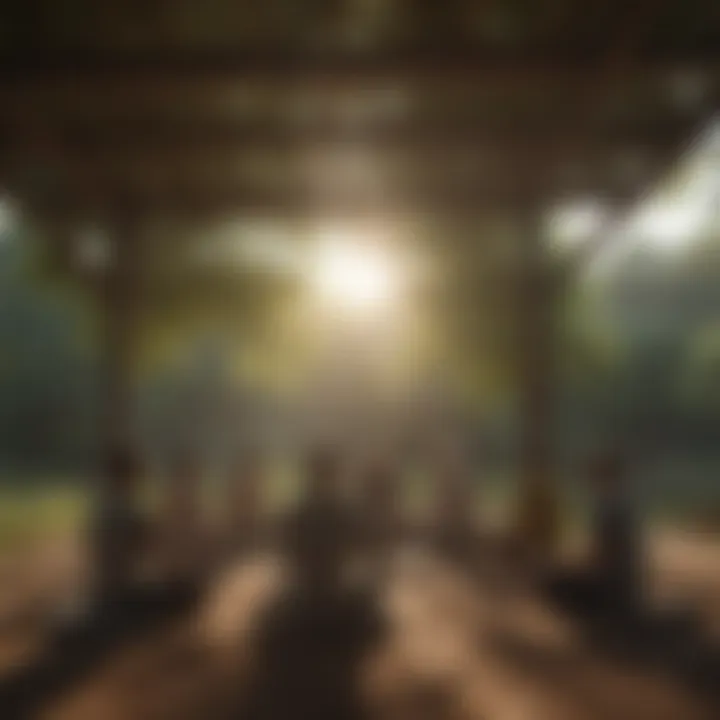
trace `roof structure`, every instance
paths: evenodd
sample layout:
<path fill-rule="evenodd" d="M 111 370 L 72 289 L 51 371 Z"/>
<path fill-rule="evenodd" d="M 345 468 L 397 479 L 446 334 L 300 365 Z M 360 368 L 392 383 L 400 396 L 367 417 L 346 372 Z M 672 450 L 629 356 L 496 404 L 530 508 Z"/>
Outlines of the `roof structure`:
<path fill-rule="evenodd" d="M 468 219 L 472 240 L 452 259 L 474 281 L 446 283 L 447 333 L 461 347 L 508 354 L 521 408 L 520 471 L 528 494 L 520 500 L 520 526 L 534 552 L 552 543 L 552 522 L 542 520 L 542 507 L 552 516 L 552 421 L 557 305 L 564 280 L 547 264 L 537 210 L 588 197 L 603 204 L 616 220 L 662 177 L 716 111 L 720 97 L 720 4 L 715 0 L 476 0 L 133 0 L 5 0 L 0 11 L 0 187 L 31 213 L 57 225 L 66 241 L 87 224 L 107 224 L 117 242 L 110 271 L 101 277 L 107 371 L 108 438 L 131 438 L 130 386 L 132 341 L 140 319 L 153 305 L 145 254 L 163 245 L 137 242 L 135 218 L 176 222 L 193 232 L 196 224 L 250 218 L 324 221 L 428 216 L 439 224 Z M 475 224 L 497 216 L 518 222 L 523 250 L 507 273 L 480 280 L 472 255 L 512 243 L 476 243 Z M 232 277 L 233 288 L 252 293 L 253 287 Z M 481 310 L 484 317 L 468 319 L 466 307 Z M 505 323 L 504 306 L 518 322 Z M 478 289 L 493 299 L 479 303 Z"/>
<path fill-rule="evenodd" d="M 53 2 L 4 3 L 0 21 L 0 186 L 37 212 L 80 219 L 102 216 L 124 201 L 153 217 L 200 219 L 248 215 L 255 217 L 365 217 L 390 214 L 473 215 L 591 196 L 617 208 L 625 208 L 664 173 L 717 107 L 720 91 L 720 7 L 709 0 L 617 0 L 586 2 L 567 0 L 416 0 L 316 0 L 304 3 L 268 0 L 260 4 L 223 1 Z"/>

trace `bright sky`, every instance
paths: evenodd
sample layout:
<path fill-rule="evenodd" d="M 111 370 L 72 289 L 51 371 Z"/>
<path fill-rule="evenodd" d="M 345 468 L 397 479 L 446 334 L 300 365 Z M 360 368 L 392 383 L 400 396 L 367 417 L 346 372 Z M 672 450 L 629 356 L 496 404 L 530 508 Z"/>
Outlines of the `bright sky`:
<path fill-rule="evenodd" d="M 322 223 L 309 227 L 280 227 L 271 223 L 245 223 L 226 224 L 213 233 L 214 242 L 204 243 L 198 249 L 198 261 L 224 265 L 228 260 L 257 267 L 272 272 L 299 274 L 305 279 L 309 293 L 326 308 L 356 314 L 382 314 L 397 305 L 410 269 L 407 257 L 400 258 L 396 241 L 402 241 L 403 231 L 389 224 L 372 224 L 326 225 Z"/>
<path fill-rule="evenodd" d="M 344 231 L 332 231 L 323 235 L 318 245 L 312 265 L 310 279 L 315 288 L 326 302 L 349 310 L 366 312 L 386 310 L 395 302 L 399 284 L 398 269 L 393 263 L 388 253 L 380 247 Z"/>
<path fill-rule="evenodd" d="M 720 122 L 715 122 L 679 166 L 680 180 L 677 187 L 662 189 L 650 194 L 633 215 L 618 241 L 608 243 L 608 252 L 597 260 L 605 271 L 610 270 L 625 257 L 627 253 L 641 244 L 661 252 L 671 252 L 685 248 L 716 218 L 720 219 Z M 585 199 L 558 210 L 551 219 L 551 231 L 557 242 L 566 247 L 580 244 L 602 229 L 607 214 L 601 203 L 591 199 Z"/>
<path fill-rule="evenodd" d="M 550 232 L 557 242 L 564 247 L 572 247 L 583 242 L 600 230 L 606 219 L 607 213 L 602 204 L 591 199 L 585 199 L 557 209 L 551 214 L 550 223 Z"/>
<path fill-rule="evenodd" d="M 710 215 L 707 205 L 696 200 L 652 204 L 643 209 L 638 215 L 634 223 L 635 231 L 642 242 L 663 250 L 671 250 L 684 247 L 700 232 L 708 220 Z"/>

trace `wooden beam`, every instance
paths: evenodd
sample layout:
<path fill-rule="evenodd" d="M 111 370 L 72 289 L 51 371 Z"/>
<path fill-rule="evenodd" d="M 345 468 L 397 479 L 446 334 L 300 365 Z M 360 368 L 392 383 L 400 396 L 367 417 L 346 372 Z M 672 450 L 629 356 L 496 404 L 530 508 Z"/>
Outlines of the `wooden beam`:
<path fill-rule="evenodd" d="M 186 187 L 154 193 L 135 191 L 136 212 L 144 218 L 164 218 L 182 221 L 200 221 L 244 216 L 259 218 L 292 220 L 319 219 L 350 221 L 377 218 L 397 218 L 448 217 L 456 221 L 459 217 L 491 216 L 504 213 L 512 214 L 519 208 L 534 201 L 534 191 L 524 191 L 522 187 L 471 187 L 419 188 L 413 191 L 378 193 L 371 197 L 363 197 L 352 194 L 321 195 L 297 188 L 222 187 L 214 190 L 204 187 Z M 17 193 L 30 213 L 36 212 L 49 219 L 64 221 L 103 218 L 112 209 L 114 196 L 124 191 L 108 186 L 92 195 L 69 195 L 59 191 L 44 197 L 35 197 L 30 193 Z M 624 197 L 606 196 L 608 203 L 623 203 Z"/>
<path fill-rule="evenodd" d="M 195 52 L 179 51 L 127 52 L 89 51 L 34 51 L 30 53 L 5 53 L 0 55 L 0 87 L 18 87 L 93 88 L 100 92 L 116 92 L 126 85 L 155 89 L 181 85 L 202 88 L 207 92 L 237 88 L 238 84 L 265 87 L 276 85 L 340 87 L 399 83 L 420 84 L 471 83 L 502 87 L 510 85 L 535 86 L 539 83 L 586 84 L 605 64 L 604 53 L 567 51 L 519 52 L 512 57 L 485 48 L 451 47 L 366 53 L 353 52 L 263 51 Z M 719 47 L 715 53 L 669 52 L 643 56 L 624 64 L 623 79 L 628 82 L 649 82 L 667 77 L 676 71 L 695 68 L 713 71 L 720 65 Z"/>
<path fill-rule="evenodd" d="M 90 195 L 96 195 L 108 181 L 111 185 L 170 186 L 196 178 L 196 191 L 203 197 L 218 192 L 213 187 L 226 184 L 222 197 L 269 197 L 273 191 L 252 190 L 252 186 L 311 181 L 313 164 L 332 161 L 341 169 L 344 153 L 350 163 L 359 158 L 392 185 L 403 186 L 408 176 L 414 184 L 425 182 L 429 205 L 437 204 L 433 197 L 460 191 L 474 192 L 480 205 L 497 190 L 488 191 L 487 182 L 523 185 L 532 179 L 552 197 L 593 194 L 612 195 L 638 189 L 655 173 L 656 158 L 673 151 L 677 138 L 683 136 L 687 118 L 674 116 L 607 137 L 566 137 L 561 129 L 553 132 L 543 128 L 484 128 L 471 124 L 408 122 L 384 124 L 362 130 L 344 129 L 330 123 L 304 127 L 205 121 L 76 127 L 0 124 L 0 154 L 9 179 L 15 170 L 21 176 L 35 167 L 61 184 L 68 180 L 85 187 Z M 269 205 L 279 210 L 282 188 Z M 236 191 L 239 179 L 251 187 Z M 632 163 L 632 173 L 624 171 Z"/>
<path fill-rule="evenodd" d="M 517 375 L 520 406 L 520 435 L 519 460 L 521 479 L 518 513 L 518 528 L 523 549 L 529 552 L 532 559 L 545 559 L 551 556 L 557 542 L 559 506 L 555 486 L 554 429 L 555 415 L 558 297 L 551 260 L 546 249 L 544 234 L 543 208 L 528 206 L 518 212 L 522 244 L 520 267 L 517 328 Z"/>
<path fill-rule="evenodd" d="M 652 118 L 648 122 L 615 131 L 611 137 L 568 136 L 565 126 L 552 128 L 534 127 L 530 122 L 484 122 L 473 117 L 426 120 L 419 118 L 366 124 L 360 127 L 344 126 L 331 120 L 300 125 L 281 120 L 240 120 L 231 118 L 201 119 L 159 119 L 151 117 L 105 123 L 91 119 L 36 118 L 21 122 L 21 118 L 0 120 L 0 153 L 18 157 L 40 155 L 49 149 L 68 158 L 107 153 L 123 155 L 130 153 L 179 155 L 206 152 L 233 153 L 286 151 L 292 149 L 330 147 L 405 153 L 440 152 L 478 152 L 480 161 L 483 156 L 532 157 L 539 152 L 575 156 L 586 152 L 603 157 L 615 151 L 664 151 L 686 130 L 688 118 L 679 114 Z"/>
<path fill-rule="evenodd" d="M 605 51 L 605 57 L 595 76 L 575 101 L 574 122 L 567 135 L 569 147 L 598 133 L 597 116 L 601 117 L 628 67 L 636 65 L 639 48 L 643 47 L 646 37 L 651 34 L 667 0 L 631 0 L 618 11 L 615 34 Z M 657 157 L 663 158 L 674 154 L 694 125 L 698 116 L 707 116 L 713 98 L 720 88 L 720 78 L 714 74 L 700 76 L 703 83 L 700 95 L 694 99 L 693 107 L 673 107 L 667 100 L 672 98 L 672 88 L 669 82 L 664 89 L 665 103 L 650 115 L 654 122 L 661 118 L 676 117 L 676 126 L 665 135 L 664 148 L 657 148 Z M 647 187 L 661 162 L 656 161 L 653 168 L 647 167 L 642 176 L 636 179 L 637 196 Z M 556 153 L 554 157 L 548 157 L 551 162 L 565 162 L 568 158 L 562 153 Z M 687 82 L 687 74 L 682 79 Z"/>

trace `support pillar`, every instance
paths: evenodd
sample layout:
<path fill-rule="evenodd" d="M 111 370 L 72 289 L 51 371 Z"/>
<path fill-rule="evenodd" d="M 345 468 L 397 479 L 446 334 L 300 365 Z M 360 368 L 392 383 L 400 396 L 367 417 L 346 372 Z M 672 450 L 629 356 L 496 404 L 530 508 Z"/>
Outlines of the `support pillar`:
<path fill-rule="evenodd" d="M 519 539 L 522 547 L 538 559 L 546 559 L 552 554 L 558 540 L 560 520 L 559 501 L 554 480 L 554 453 L 556 342 L 557 302 L 558 298 L 556 278 L 543 237 L 542 216 L 538 211 L 526 214 L 522 225 L 518 317 L 518 384 L 520 407 L 520 420 L 518 522 Z"/>
<path fill-rule="evenodd" d="M 121 591 L 131 581 L 141 547 L 141 537 L 144 533 L 139 520 L 138 498 L 141 464 L 137 456 L 136 439 L 134 435 L 133 362 L 139 306 L 140 257 L 137 227 L 127 214 L 118 214 L 109 228 L 109 240 L 100 293 L 103 383 L 101 401 L 101 450 L 98 501 L 95 512 L 93 546 L 94 564 L 93 571 L 96 591 L 105 597 Z"/>
<path fill-rule="evenodd" d="M 138 238 L 134 227 L 125 222 L 114 227 L 112 239 L 112 257 L 106 272 L 103 297 L 103 348 L 105 404 L 103 430 L 108 444 L 129 445 L 133 442 L 132 373 L 135 328 L 137 321 L 139 282 Z"/>

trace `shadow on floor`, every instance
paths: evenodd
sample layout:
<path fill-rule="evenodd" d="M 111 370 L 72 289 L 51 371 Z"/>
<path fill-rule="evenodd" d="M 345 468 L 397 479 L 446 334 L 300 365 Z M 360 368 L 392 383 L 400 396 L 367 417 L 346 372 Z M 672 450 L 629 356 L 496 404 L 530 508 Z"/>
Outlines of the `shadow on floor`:
<path fill-rule="evenodd" d="M 634 719 L 656 717 L 653 707 L 660 707 L 672 688 L 683 689 L 694 708 L 706 708 L 707 717 L 719 717 L 715 713 L 720 710 L 718 649 L 693 636 L 680 637 L 660 624 L 651 623 L 646 627 L 635 627 L 633 633 L 617 635 L 603 627 L 586 628 L 588 645 L 572 648 L 551 648 L 544 644 L 535 644 L 517 636 L 498 634 L 494 637 L 493 648 L 497 655 L 521 672 L 542 682 L 545 687 L 554 688 L 583 707 L 589 720 L 619 720 L 620 716 Z M 611 669 L 610 674 L 598 670 L 597 661 Z M 610 680 L 613 676 L 621 681 Z"/>
<path fill-rule="evenodd" d="M 0 678 L 0 716 L 5 720 L 28 720 L 37 716 L 49 704 L 55 701 L 94 671 L 108 657 L 130 641 L 165 626 L 169 623 L 184 617 L 196 607 L 201 595 L 200 587 L 187 585 L 179 586 L 156 585 L 132 592 L 125 597 L 104 603 L 77 623 L 52 633 L 40 655 L 28 663 L 19 666 Z"/>
<path fill-rule="evenodd" d="M 361 698 L 360 676 L 362 664 L 384 635 L 384 622 L 374 598 L 363 594 L 347 594 L 341 597 L 312 599 L 289 592 L 276 600 L 266 611 L 260 622 L 255 640 L 251 676 L 236 717 L 245 720 L 358 720 L 367 717 Z"/>

